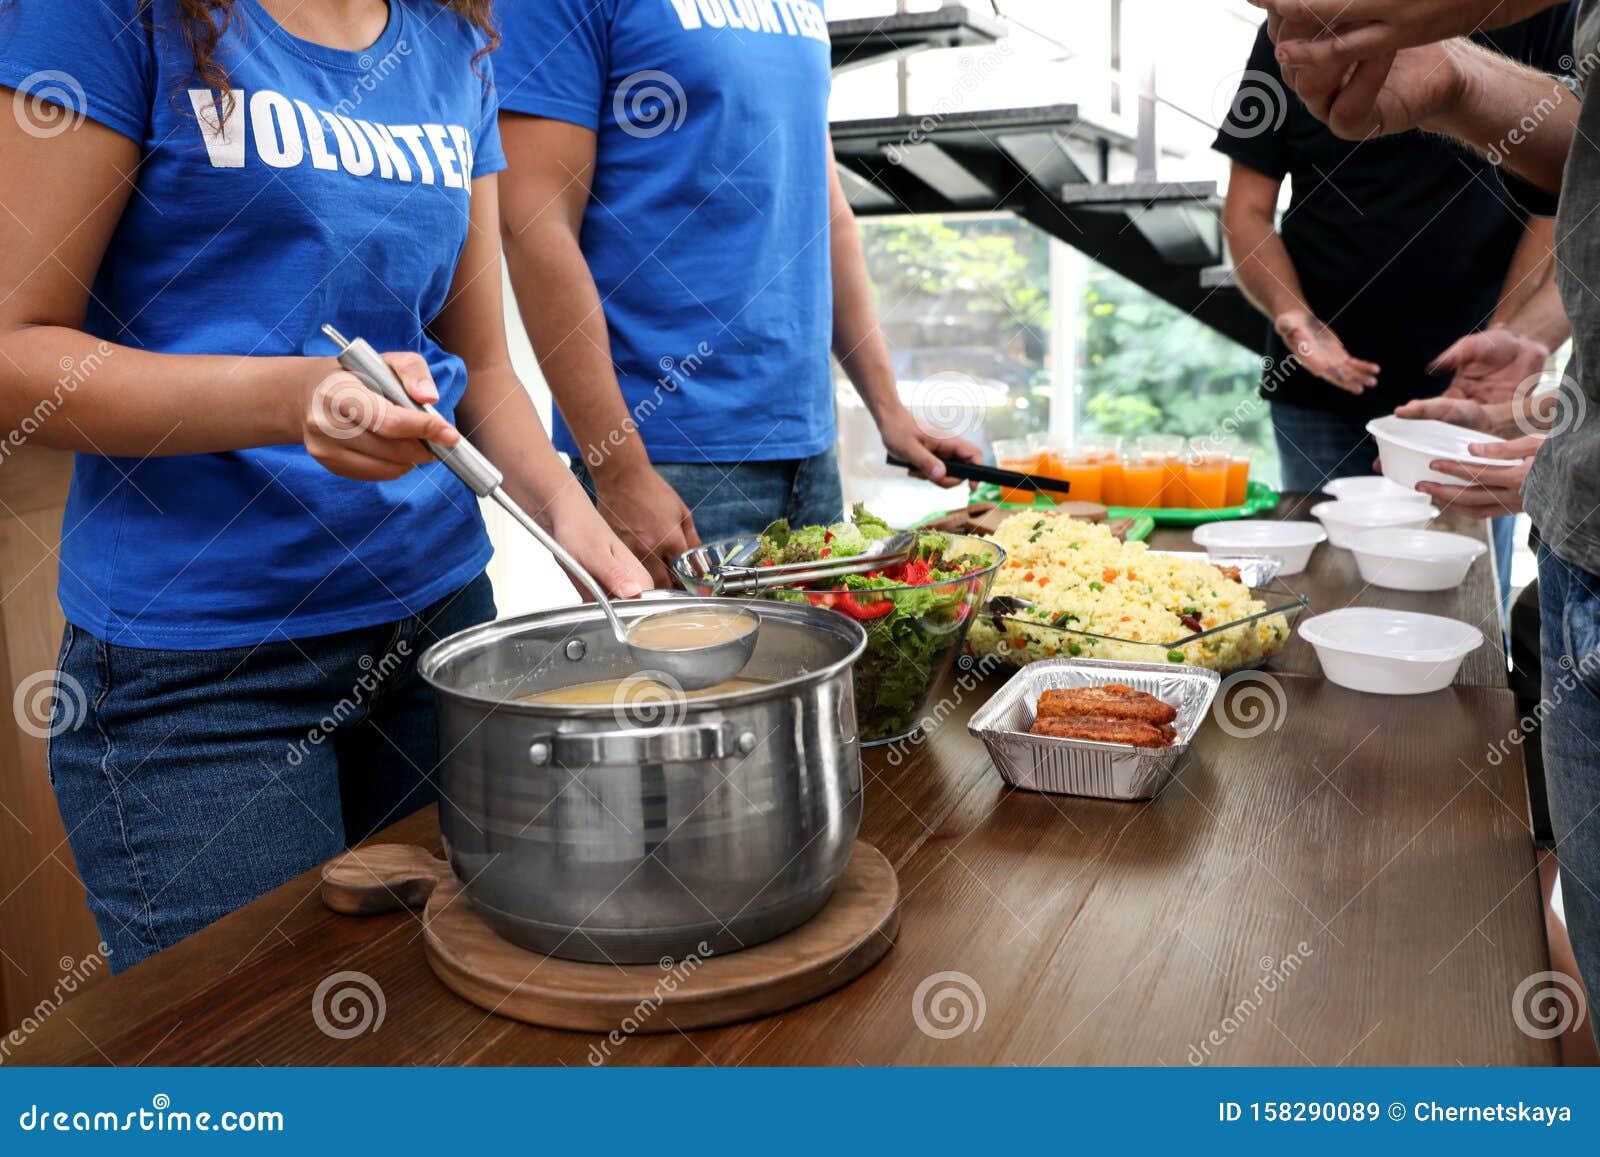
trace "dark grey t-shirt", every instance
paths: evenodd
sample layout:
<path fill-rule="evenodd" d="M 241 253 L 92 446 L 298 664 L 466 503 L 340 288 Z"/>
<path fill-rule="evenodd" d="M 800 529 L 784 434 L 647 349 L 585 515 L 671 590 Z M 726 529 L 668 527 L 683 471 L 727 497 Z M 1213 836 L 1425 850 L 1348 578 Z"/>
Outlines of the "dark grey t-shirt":
<path fill-rule="evenodd" d="M 1575 142 L 1567 162 L 1556 221 L 1557 282 L 1573 332 L 1573 351 L 1553 433 L 1539 453 L 1524 486 L 1524 502 L 1545 546 L 1572 565 L 1600 574 L 1600 76 L 1600 0 L 1581 0 L 1574 48 L 1575 72 L 1584 95 Z"/>

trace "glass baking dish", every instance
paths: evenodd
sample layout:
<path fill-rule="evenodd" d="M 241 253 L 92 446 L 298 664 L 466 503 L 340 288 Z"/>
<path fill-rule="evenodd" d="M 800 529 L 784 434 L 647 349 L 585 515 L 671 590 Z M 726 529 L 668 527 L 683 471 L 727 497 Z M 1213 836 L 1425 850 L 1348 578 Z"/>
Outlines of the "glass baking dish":
<path fill-rule="evenodd" d="M 1310 601 L 1275 580 L 1250 592 L 1253 598 L 1265 604 L 1265 609 L 1211 628 L 1160 641 L 1139 640 L 1074 628 L 1067 623 L 1053 622 L 1042 608 L 1019 606 L 1002 599 L 991 599 L 977 616 L 969 632 L 967 647 L 974 657 L 1001 661 L 1017 666 L 1045 659 L 1078 658 L 1193 665 L 1226 674 L 1239 670 L 1263 666 L 1289 643 L 1294 626 Z"/>

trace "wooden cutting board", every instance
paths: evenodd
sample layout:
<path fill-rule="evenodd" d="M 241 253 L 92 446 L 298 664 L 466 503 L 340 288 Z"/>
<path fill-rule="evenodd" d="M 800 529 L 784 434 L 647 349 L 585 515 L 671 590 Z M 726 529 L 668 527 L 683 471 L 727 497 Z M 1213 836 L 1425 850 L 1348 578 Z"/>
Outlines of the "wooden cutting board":
<path fill-rule="evenodd" d="M 869 970 L 891 947 L 899 926 L 899 888 L 894 868 L 875 847 L 859 840 L 828 904 L 807 923 L 777 939 L 736 952 L 651 965 L 593 964 L 543 956 L 501 940 L 473 910 L 448 864 L 417 846 L 390 844 L 352 850 L 323 866 L 321 896 L 326 907 L 346 915 L 367 916 L 422 906 L 426 957 L 435 974 L 452 991 L 488 1011 L 532 1024 L 586 1032 L 662 1033 L 753 1019 L 809 1001 L 844 986 Z"/>
<path fill-rule="evenodd" d="M 978 502 L 917 524 L 922 529 L 981 535 L 993 535 L 1004 521 L 1014 515 L 1026 512 L 1026 508 L 1002 506 L 992 502 Z M 1108 508 L 1102 504 L 1064 500 L 1049 508 L 1039 508 L 1040 512 L 1071 517 L 1080 521 L 1104 523 L 1120 537 L 1132 524 L 1132 519 L 1108 520 Z"/>

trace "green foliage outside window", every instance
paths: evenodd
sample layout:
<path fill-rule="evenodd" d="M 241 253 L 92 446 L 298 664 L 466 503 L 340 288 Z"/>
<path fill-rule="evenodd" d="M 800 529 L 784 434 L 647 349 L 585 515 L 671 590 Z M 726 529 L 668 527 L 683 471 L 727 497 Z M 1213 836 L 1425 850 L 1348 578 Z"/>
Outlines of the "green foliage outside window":
<path fill-rule="evenodd" d="M 1012 405 L 990 410 L 983 431 L 992 440 L 1048 428 L 1051 398 L 1049 237 L 1013 217 L 917 217 L 863 222 L 867 256 L 901 380 L 915 380 L 949 368 L 1006 384 Z M 1256 452 L 1256 476 L 1276 479 L 1277 466 L 1267 407 L 1256 398 L 1261 358 L 1110 271 L 1091 263 L 1080 301 L 1072 304 L 1077 320 L 1078 428 L 1086 435 L 1118 435 L 1128 440 L 1145 433 L 1206 434 L 1231 431 Z"/>

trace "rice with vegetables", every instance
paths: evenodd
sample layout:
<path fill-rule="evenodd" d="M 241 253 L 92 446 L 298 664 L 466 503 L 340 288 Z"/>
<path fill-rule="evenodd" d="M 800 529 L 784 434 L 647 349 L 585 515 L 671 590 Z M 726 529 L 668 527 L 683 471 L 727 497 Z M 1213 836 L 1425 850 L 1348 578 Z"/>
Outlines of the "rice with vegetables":
<path fill-rule="evenodd" d="M 1256 664 L 1285 647 L 1290 633 L 1286 617 L 1279 613 L 1197 638 L 1191 637 L 1268 610 L 1247 588 L 1204 561 L 1160 554 L 1139 543 L 1123 543 L 1103 526 L 1047 513 L 1024 511 L 1004 521 L 992 537 L 1007 552 L 1007 562 L 998 572 L 989 596 L 1016 596 L 1036 604 L 999 623 L 985 617 L 972 624 L 968 643 L 975 654 L 999 656 L 1017 664 L 1066 656 L 1147 662 L 1166 661 L 1229 671 Z"/>

